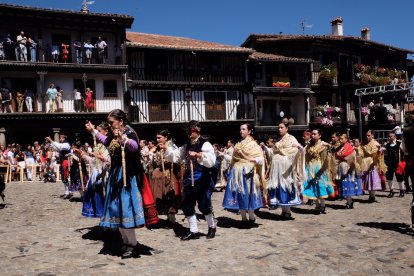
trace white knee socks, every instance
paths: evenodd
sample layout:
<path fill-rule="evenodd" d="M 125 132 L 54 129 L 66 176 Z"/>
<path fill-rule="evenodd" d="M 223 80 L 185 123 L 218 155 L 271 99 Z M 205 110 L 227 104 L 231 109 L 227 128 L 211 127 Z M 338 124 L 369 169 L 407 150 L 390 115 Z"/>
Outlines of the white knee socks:
<path fill-rule="evenodd" d="M 247 219 L 247 214 L 246 210 L 240 210 L 240 214 L 243 221 L 246 221 Z"/>
<path fill-rule="evenodd" d="M 215 228 L 216 226 L 215 227 L 214 217 L 211 213 L 210 215 L 205 215 L 205 218 L 207 222 L 209 228 Z"/>
<path fill-rule="evenodd" d="M 393 181 L 391 180 L 387 180 L 388 188 L 389 186 L 390 191 L 393 190 Z"/>
<path fill-rule="evenodd" d="M 249 210 L 248 212 L 249 216 L 249 220 L 255 220 L 255 215 L 253 210 Z"/>
<path fill-rule="evenodd" d="M 196 215 L 192 215 L 192 216 L 187 217 L 190 230 L 193 233 L 198 233 L 198 227 L 197 222 Z"/>

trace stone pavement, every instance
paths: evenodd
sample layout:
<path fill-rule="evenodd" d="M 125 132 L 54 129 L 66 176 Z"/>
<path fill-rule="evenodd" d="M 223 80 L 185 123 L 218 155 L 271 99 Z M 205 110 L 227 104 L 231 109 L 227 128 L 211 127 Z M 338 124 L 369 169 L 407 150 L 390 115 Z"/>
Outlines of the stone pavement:
<path fill-rule="evenodd" d="M 279 221 L 280 209 L 270 211 L 263 209 L 258 213 L 257 227 L 245 230 L 238 227 L 239 216 L 225 211 L 220 207 L 223 193 L 215 193 L 213 198 L 218 227 L 216 239 L 206 240 L 204 236 L 197 240 L 182 242 L 175 234 L 183 231 L 186 223 L 182 222 L 183 214 L 178 215 L 179 223 L 174 229 L 166 227 L 165 217 L 161 216 L 161 227 L 151 230 L 144 228 L 135 230 L 140 244 L 138 249 L 139 257 L 131 259 L 120 259 L 116 244 L 119 234 L 114 234 L 112 239 L 103 239 L 104 235 L 98 226 L 98 219 L 82 218 L 80 201 L 71 202 L 60 198 L 63 188 L 63 184 L 39 183 L 13 183 L 8 185 L 6 191 L 6 206 L 0 210 L 0 275 L 116 275 L 212 275 L 234 274 L 247 275 L 363 275 L 414 275 L 414 232 L 409 228 L 410 220 L 409 208 L 412 195 L 401 198 L 386 198 L 386 192 L 379 192 L 378 203 L 367 204 L 367 196 L 357 197 L 354 210 L 343 209 L 344 201 L 328 201 L 327 215 L 313 215 L 311 205 L 294 208 L 294 221 Z M 199 223 L 200 231 L 205 234 L 207 229 L 206 222 L 201 219 Z"/>

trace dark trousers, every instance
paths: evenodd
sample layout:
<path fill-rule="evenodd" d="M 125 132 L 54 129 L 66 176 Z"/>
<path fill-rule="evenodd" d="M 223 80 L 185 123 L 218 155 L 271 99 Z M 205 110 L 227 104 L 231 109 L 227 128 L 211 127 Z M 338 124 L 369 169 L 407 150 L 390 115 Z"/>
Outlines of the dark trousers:
<path fill-rule="evenodd" d="M 204 176 L 195 182 L 193 187 L 191 181 L 191 176 L 186 176 L 184 180 L 183 187 L 183 197 L 182 206 L 181 206 L 185 216 L 187 217 L 195 215 L 195 207 L 198 203 L 198 209 L 203 215 L 207 215 L 211 214 L 213 210 L 211 200 L 211 196 L 212 192 L 211 187 L 211 177 L 210 175 Z"/>

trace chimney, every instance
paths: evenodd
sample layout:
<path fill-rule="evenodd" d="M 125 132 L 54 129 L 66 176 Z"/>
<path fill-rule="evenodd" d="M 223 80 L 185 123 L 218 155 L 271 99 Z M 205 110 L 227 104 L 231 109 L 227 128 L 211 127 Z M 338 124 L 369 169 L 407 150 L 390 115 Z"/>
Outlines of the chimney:
<path fill-rule="evenodd" d="M 361 30 L 361 38 L 364 40 L 370 40 L 370 29 L 368 28 L 364 28 L 362 29 Z"/>
<path fill-rule="evenodd" d="M 339 18 L 336 18 L 331 21 L 332 29 L 332 35 L 339 36 L 343 36 L 343 27 L 342 23 L 343 21 L 342 17 L 337 17 Z"/>

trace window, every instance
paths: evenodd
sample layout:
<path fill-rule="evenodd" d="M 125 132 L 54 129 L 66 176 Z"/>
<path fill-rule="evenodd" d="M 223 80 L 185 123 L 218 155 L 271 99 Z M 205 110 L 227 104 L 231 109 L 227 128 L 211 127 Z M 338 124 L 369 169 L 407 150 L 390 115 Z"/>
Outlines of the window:
<path fill-rule="evenodd" d="M 106 98 L 116 97 L 118 96 L 117 89 L 117 81 L 115 80 L 104 80 L 103 83 L 104 92 L 103 97 Z"/>

